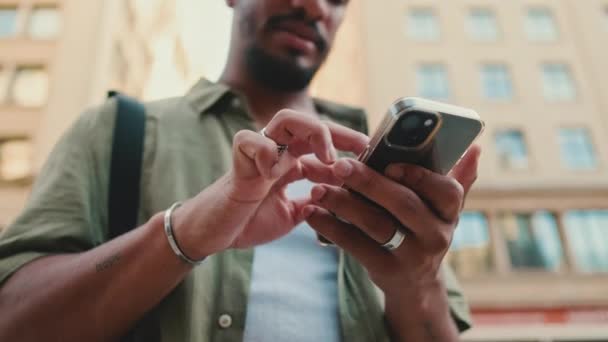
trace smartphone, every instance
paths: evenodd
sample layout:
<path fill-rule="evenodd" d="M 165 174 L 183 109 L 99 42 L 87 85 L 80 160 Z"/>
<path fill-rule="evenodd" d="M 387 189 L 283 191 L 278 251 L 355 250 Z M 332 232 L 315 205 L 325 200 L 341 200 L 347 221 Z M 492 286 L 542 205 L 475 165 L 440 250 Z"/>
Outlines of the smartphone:
<path fill-rule="evenodd" d="M 397 100 L 392 104 L 369 144 L 358 159 L 379 173 L 383 173 L 388 165 L 395 163 L 404 163 L 418 165 L 443 175 L 447 174 L 456 164 L 484 129 L 484 123 L 474 110 L 420 98 L 409 97 Z M 331 243 L 318 234 L 319 242 L 325 244 Z"/>
<path fill-rule="evenodd" d="M 418 165 L 444 175 L 449 172 L 483 131 L 484 124 L 480 117 L 474 110 L 429 100 L 409 97 L 397 100 L 390 108 L 364 152 L 359 156 L 359 160 L 380 173 L 384 173 L 385 168 L 391 163 L 405 163 Z"/>

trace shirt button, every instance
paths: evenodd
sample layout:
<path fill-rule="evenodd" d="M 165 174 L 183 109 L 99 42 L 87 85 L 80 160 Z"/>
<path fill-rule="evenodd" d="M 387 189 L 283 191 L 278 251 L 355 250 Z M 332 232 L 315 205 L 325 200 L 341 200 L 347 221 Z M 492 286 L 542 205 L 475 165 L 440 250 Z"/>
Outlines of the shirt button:
<path fill-rule="evenodd" d="M 233 98 L 231 102 L 232 107 L 235 108 L 239 108 L 241 106 L 241 102 L 239 98 Z"/>
<path fill-rule="evenodd" d="M 218 319 L 218 323 L 221 328 L 225 329 L 229 328 L 232 324 L 232 318 L 230 315 L 226 314 L 222 314 Z"/>

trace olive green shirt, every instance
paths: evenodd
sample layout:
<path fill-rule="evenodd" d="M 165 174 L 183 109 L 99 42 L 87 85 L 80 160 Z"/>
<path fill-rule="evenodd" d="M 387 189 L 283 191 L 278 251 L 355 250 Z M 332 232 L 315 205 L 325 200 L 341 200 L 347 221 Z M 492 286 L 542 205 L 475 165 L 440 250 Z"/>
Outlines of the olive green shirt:
<path fill-rule="evenodd" d="M 112 139 L 116 106 L 115 100 L 109 100 L 103 105 L 85 112 L 57 144 L 39 176 L 24 211 L 0 238 L 0 285 L 20 267 L 36 258 L 52 254 L 82 252 L 108 241 L 108 192 Z M 225 173 L 231 165 L 232 138 L 237 131 L 255 127 L 239 97 L 226 86 L 202 79 L 184 96 L 144 104 L 147 112 L 139 213 L 139 223 L 142 224 L 155 214 L 168 208 L 172 203 L 193 197 Z M 159 321 L 162 341 L 242 341 L 244 331 L 253 256 L 253 250 L 229 250 L 207 258 L 203 264 L 196 268 L 155 308 L 154 313 Z M 381 294 L 368 278 L 365 270 L 350 255 L 340 252 L 338 271 L 339 318 L 342 341 L 388 341 Z M 366 121 L 363 111 L 315 99 L 316 108 L 323 117 L 366 133 Z M 469 312 L 457 283 L 449 269 L 444 266 L 443 275 L 447 285 L 452 314 L 462 331 L 470 326 Z M 218 323 L 218 317 L 228 314 L 233 322 L 228 328 Z"/>

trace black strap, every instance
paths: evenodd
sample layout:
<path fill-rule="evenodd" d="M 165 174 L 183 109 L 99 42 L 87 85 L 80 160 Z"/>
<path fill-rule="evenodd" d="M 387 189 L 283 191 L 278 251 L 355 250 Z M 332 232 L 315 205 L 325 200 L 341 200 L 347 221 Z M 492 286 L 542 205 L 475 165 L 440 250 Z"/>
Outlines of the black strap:
<path fill-rule="evenodd" d="M 114 238 L 127 232 L 136 227 L 138 218 L 140 187 L 140 181 L 142 165 L 145 127 L 145 108 L 141 103 L 124 95 L 109 91 L 109 96 L 117 99 L 117 108 L 112 147 L 112 154 L 110 174 L 110 185 L 108 201 L 110 238 Z"/>
<path fill-rule="evenodd" d="M 138 222 L 138 212 L 140 201 L 140 185 L 144 146 L 146 114 L 144 106 L 136 100 L 111 90 L 107 96 L 117 99 L 117 107 L 112 146 L 110 177 L 108 202 L 109 218 L 109 235 L 111 239 L 121 235 L 135 228 Z M 122 342 L 153 342 L 160 341 L 160 327 L 157 317 L 154 313 L 148 313 L 138 322 L 128 334 L 121 339 Z"/>

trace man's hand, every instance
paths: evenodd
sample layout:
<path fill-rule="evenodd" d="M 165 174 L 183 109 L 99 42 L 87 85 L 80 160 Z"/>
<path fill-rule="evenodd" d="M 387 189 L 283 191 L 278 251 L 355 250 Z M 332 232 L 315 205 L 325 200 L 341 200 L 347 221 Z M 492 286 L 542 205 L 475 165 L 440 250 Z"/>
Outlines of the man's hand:
<path fill-rule="evenodd" d="M 333 176 L 327 166 L 335 162 L 337 149 L 359 153 L 367 146 L 368 136 L 336 124 L 321 121 L 313 116 L 284 109 L 270 121 L 265 130 L 266 137 L 257 132 L 242 130 L 235 135 L 233 143 L 233 167 L 227 174 L 176 211 L 174 221 L 178 243 L 189 257 L 196 259 L 231 248 L 247 248 L 274 240 L 286 234 L 302 220 L 302 208 L 311 202 L 309 197 L 290 201 L 286 196 L 285 189 L 289 183 L 305 177 L 320 182 L 331 182 Z M 285 153 L 279 154 L 277 144 L 289 145 Z"/>
<path fill-rule="evenodd" d="M 345 186 L 353 191 L 330 185 L 317 185 L 312 191 L 313 204 L 302 209 L 309 224 L 322 235 L 355 257 L 368 271 L 371 278 L 385 293 L 387 318 L 397 340 L 426 341 L 449 341 L 457 336 L 455 326 L 450 319 L 445 290 L 439 276 L 439 269 L 451 242 L 466 195 L 477 177 L 477 167 L 480 151 L 479 147 L 473 147 L 447 177 L 413 165 L 395 164 L 388 167 L 383 176 L 356 160 L 342 159 L 331 167 L 335 177 L 343 181 Z M 406 233 L 405 242 L 393 252 L 380 246 L 390 240 L 398 228 Z"/>

